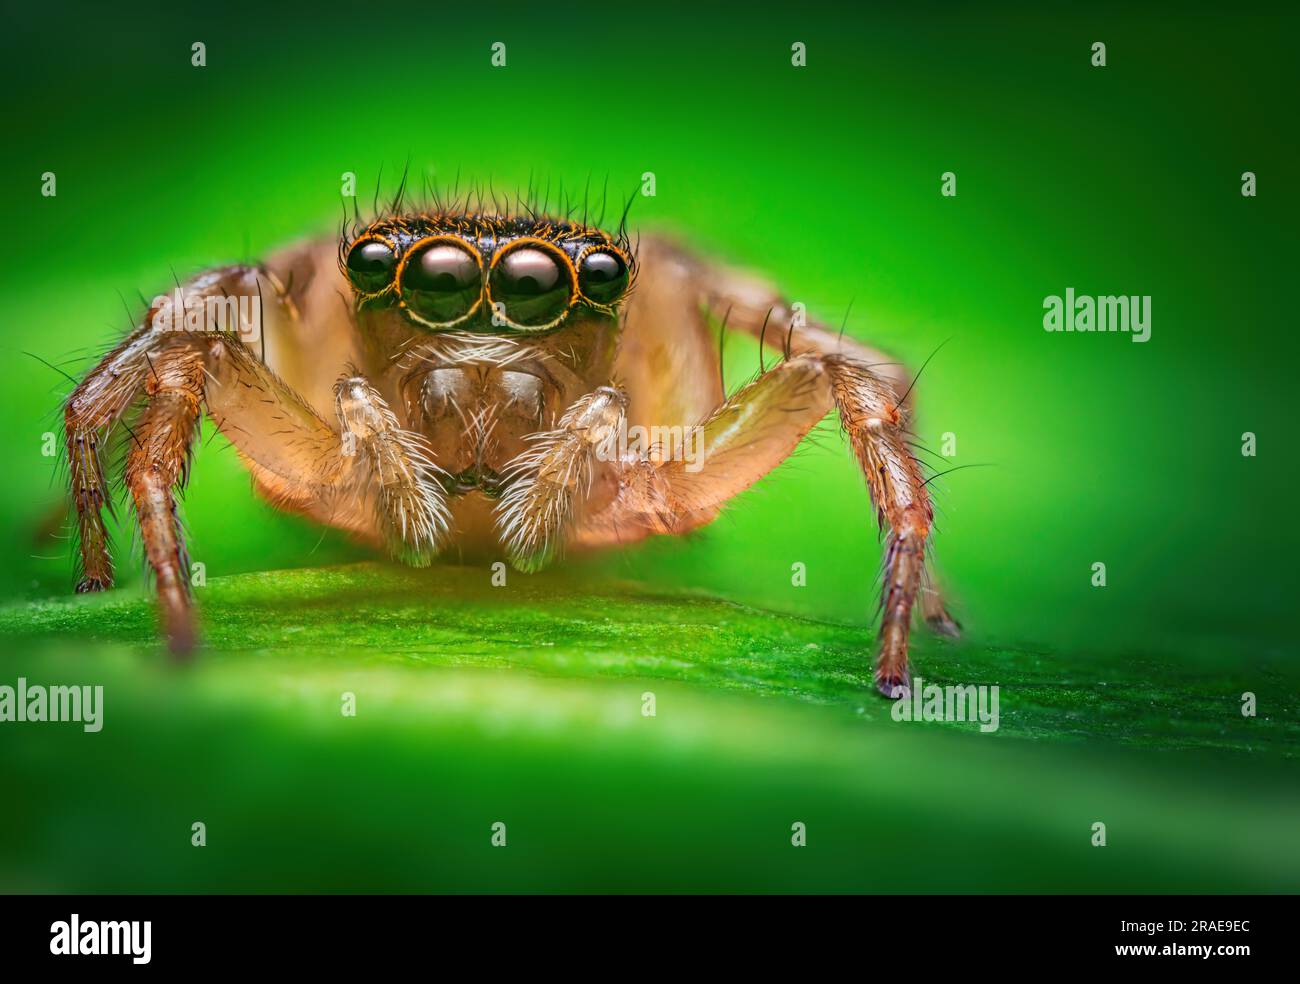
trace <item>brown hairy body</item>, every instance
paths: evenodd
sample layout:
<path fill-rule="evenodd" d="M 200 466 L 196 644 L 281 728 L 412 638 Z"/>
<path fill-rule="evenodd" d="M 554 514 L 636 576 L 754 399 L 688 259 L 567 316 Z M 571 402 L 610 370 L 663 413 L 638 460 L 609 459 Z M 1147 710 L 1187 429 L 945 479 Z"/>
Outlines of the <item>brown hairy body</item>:
<path fill-rule="evenodd" d="M 101 451 L 111 431 L 143 400 L 130 432 L 126 477 L 157 586 L 164 630 L 174 651 L 189 652 L 197 639 L 183 539 L 175 511 L 200 413 L 206 411 L 249 468 L 257 491 L 276 506 L 348 532 L 418 566 L 442 554 L 463 559 L 505 558 L 520 570 L 536 571 L 564 551 L 631 543 L 653 534 L 681 534 L 712 521 L 723 504 L 782 462 L 829 411 L 836 408 L 864 473 L 880 523 L 888 532 L 876 685 L 893 697 L 908 689 L 908 634 L 918 596 L 930 623 L 948 634 L 957 631 L 926 572 L 933 513 L 925 481 L 907 442 L 908 378 L 894 360 L 814 323 L 800 324 L 787 302 L 767 284 L 697 258 L 665 240 L 649 239 L 633 255 L 625 239 L 564 221 L 439 211 L 394 213 L 334 240 L 305 243 L 271 256 L 263 264 L 220 268 L 195 277 L 152 305 L 141 325 L 98 364 L 66 401 L 65 422 L 82 569 L 78 591 L 103 590 L 114 577 L 102 513 L 108 503 Z M 778 358 L 729 398 L 724 392 L 710 316 L 758 339 Z M 629 446 L 626 437 L 639 429 L 659 439 Z"/>

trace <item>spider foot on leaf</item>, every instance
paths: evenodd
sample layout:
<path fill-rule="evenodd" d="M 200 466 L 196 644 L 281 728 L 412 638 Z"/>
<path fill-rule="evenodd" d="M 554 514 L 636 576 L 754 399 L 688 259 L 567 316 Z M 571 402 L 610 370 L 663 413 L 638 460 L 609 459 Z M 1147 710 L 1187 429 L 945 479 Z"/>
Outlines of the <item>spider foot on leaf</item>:
<path fill-rule="evenodd" d="M 393 486 L 383 491 L 383 508 L 392 521 L 387 525 L 390 532 L 389 549 L 394 558 L 409 566 L 422 568 L 430 566 L 440 551 L 449 527 L 449 518 L 444 504 L 423 485 Z"/>
<path fill-rule="evenodd" d="M 941 609 L 937 612 L 928 614 L 924 618 L 931 631 L 938 635 L 955 639 L 960 638 L 962 634 L 962 625 L 945 609 Z"/>
<path fill-rule="evenodd" d="M 558 551 L 551 545 L 547 544 L 531 547 L 523 547 L 510 544 L 506 544 L 506 556 L 511 566 L 517 571 L 527 574 L 535 574 L 549 566 L 555 558 Z"/>
<path fill-rule="evenodd" d="M 909 699 L 911 695 L 911 682 L 910 675 L 906 670 L 900 674 L 894 673 L 878 673 L 876 677 L 876 685 L 879 692 L 886 697 L 894 700 Z"/>

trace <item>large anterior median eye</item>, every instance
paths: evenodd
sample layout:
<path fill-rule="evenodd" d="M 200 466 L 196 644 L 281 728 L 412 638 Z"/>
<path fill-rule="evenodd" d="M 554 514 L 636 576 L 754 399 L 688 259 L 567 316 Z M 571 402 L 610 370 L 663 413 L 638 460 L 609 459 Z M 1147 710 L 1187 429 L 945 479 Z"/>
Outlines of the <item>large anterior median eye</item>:
<path fill-rule="evenodd" d="M 606 306 L 614 304 L 628 288 L 629 272 L 626 262 L 615 252 L 600 247 L 585 254 L 580 261 L 578 270 L 581 293 L 586 299 L 599 305 Z"/>
<path fill-rule="evenodd" d="M 506 318 L 514 325 L 524 328 L 543 328 L 552 326 L 560 320 L 570 305 L 573 295 L 573 277 L 568 263 L 549 249 L 528 244 L 507 249 L 493 264 L 489 282 L 492 301 L 504 305 Z"/>
<path fill-rule="evenodd" d="M 401 288 L 404 305 L 419 319 L 431 324 L 444 325 L 457 322 L 469 315 L 477 305 L 481 296 L 481 272 L 478 258 L 462 245 L 443 240 L 417 247 L 405 261 L 401 276 Z"/>
<path fill-rule="evenodd" d="M 391 281 L 397 262 L 395 253 L 389 245 L 379 240 L 366 240 L 353 246 L 348 254 L 346 265 L 349 279 L 356 289 L 367 294 L 377 293 L 385 289 Z"/>

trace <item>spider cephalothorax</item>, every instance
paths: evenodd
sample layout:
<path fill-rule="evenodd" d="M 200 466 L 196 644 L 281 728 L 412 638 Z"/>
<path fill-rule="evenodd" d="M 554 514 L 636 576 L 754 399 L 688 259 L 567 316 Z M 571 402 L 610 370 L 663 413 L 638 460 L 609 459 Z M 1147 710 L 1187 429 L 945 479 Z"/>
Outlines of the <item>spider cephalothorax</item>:
<path fill-rule="evenodd" d="M 375 221 L 341 241 L 339 261 L 362 310 L 395 307 L 413 323 L 432 331 L 456 330 L 498 333 L 551 331 L 561 326 L 576 307 L 610 315 L 629 290 L 636 266 L 627 242 L 593 227 L 540 217 L 501 216 L 437 211 L 398 215 Z"/>
<path fill-rule="evenodd" d="M 837 410 L 865 476 L 880 521 L 890 529 L 876 685 L 894 697 L 906 690 L 908 637 L 914 601 L 941 631 L 956 630 L 926 572 L 933 511 L 922 468 L 910 450 L 907 377 L 894 360 L 799 316 L 774 289 L 654 238 L 634 258 L 626 237 L 564 219 L 486 214 L 467 209 L 404 211 L 396 203 L 392 214 L 351 228 L 340 239 L 308 241 L 257 264 L 220 268 L 198 275 L 151 308 L 144 321 L 75 388 L 64 411 L 83 572 L 78 590 L 104 590 L 114 576 L 102 513 L 108 501 L 100 451 L 114 427 L 144 401 L 129 431 L 126 477 L 158 588 L 164 627 L 174 651 L 189 650 L 195 633 L 182 533 L 175 512 L 175 489 L 184 483 L 199 414 L 205 412 L 238 450 L 261 494 L 277 505 L 383 546 L 407 563 L 426 564 L 438 555 L 506 560 L 521 571 L 534 571 L 568 549 L 610 547 L 657 534 L 681 534 L 711 522 L 724 503 L 783 461 L 827 412 Z M 722 387 L 715 327 L 718 321 L 784 356 L 730 395 Z"/>

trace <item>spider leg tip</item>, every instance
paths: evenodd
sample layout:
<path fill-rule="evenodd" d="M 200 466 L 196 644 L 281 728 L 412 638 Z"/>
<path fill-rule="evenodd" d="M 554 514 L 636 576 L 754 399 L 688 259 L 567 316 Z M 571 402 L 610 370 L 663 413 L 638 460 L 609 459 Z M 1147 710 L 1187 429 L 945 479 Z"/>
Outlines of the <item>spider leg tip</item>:
<path fill-rule="evenodd" d="M 97 577 L 85 576 L 80 579 L 77 584 L 75 590 L 76 594 L 97 593 L 107 590 L 110 585 L 106 579 Z"/>
<path fill-rule="evenodd" d="M 961 638 L 963 626 L 945 610 L 926 616 L 925 620 L 931 631 L 938 635 L 954 639 Z"/>
<path fill-rule="evenodd" d="M 884 696 L 892 700 L 906 700 L 911 698 L 911 683 L 910 674 L 905 670 L 900 674 L 890 674 L 878 675 L 876 681 L 877 690 Z"/>
<path fill-rule="evenodd" d="M 197 645 L 197 637 L 193 626 L 189 624 L 180 624 L 167 627 L 167 638 L 168 650 L 173 662 L 179 664 L 189 663 L 193 658 Z"/>

